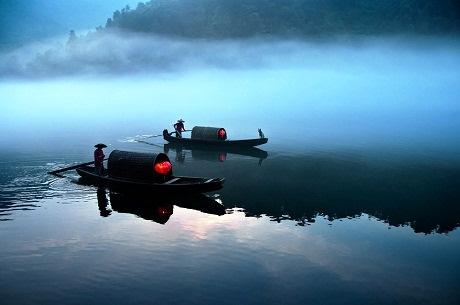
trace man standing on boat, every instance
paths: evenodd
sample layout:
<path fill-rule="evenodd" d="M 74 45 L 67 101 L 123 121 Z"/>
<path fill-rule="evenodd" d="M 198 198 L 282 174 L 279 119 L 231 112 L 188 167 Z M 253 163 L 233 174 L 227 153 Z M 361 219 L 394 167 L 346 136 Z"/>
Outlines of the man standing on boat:
<path fill-rule="evenodd" d="M 185 127 L 183 123 L 186 122 L 181 119 L 180 119 L 173 125 L 176 132 L 176 137 L 181 138 L 182 138 L 182 132 L 185 131 Z"/>
<path fill-rule="evenodd" d="M 98 175 L 102 176 L 104 173 L 104 167 L 103 162 L 105 157 L 104 153 L 102 149 L 108 147 L 104 144 L 100 143 L 95 145 L 96 149 L 94 152 L 94 156 L 95 172 Z"/>

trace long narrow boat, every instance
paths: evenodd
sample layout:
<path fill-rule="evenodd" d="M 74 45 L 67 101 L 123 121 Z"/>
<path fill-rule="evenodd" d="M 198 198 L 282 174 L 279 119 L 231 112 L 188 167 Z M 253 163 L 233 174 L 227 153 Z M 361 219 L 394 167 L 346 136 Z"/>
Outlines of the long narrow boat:
<path fill-rule="evenodd" d="M 203 139 L 181 138 L 172 136 L 166 129 L 163 132 L 163 136 L 164 140 L 169 142 L 169 143 L 201 145 L 210 146 L 210 145 L 224 147 L 252 147 L 264 144 L 268 142 L 268 138 L 247 139 L 241 140 L 221 140 Z"/>
<path fill-rule="evenodd" d="M 95 168 L 92 166 L 84 166 L 76 169 L 77 173 L 82 177 L 82 182 L 97 185 L 104 185 L 125 190 L 145 190 L 160 193 L 174 194 L 195 193 L 202 193 L 214 191 L 222 188 L 225 180 L 224 178 L 213 178 L 211 179 L 195 177 L 186 177 L 170 176 L 167 180 L 163 182 L 149 181 L 137 179 L 121 178 L 112 177 L 105 175 L 100 176 L 95 173 Z"/>

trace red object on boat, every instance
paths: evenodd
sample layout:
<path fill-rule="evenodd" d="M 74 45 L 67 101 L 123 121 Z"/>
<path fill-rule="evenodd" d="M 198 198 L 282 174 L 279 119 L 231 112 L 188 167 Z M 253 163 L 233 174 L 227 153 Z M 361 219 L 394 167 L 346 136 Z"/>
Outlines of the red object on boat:
<path fill-rule="evenodd" d="M 171 171 L 172 170 L 172 166 L 170 162 L 168 161 L 162 161 L 155 164 L 154 167 L 155 172 L 162 175 L 168 175 Z"/>
<path fill-rule="evenodd" d="M 224 128 L 220 128 L 218 131 L 218 138 L 221 139 L 225 140 L 227 138 L 225 129 Z"/>

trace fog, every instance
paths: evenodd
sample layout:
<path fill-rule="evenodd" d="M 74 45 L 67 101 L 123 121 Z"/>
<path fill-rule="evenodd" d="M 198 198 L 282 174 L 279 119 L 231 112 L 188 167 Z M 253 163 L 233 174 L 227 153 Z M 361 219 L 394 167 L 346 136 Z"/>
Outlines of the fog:
<path fill-rule="evenodd" d="M 260 39 L 216 41 L 175 39 L 145 35 L 112 31 L 107 33 L 98 32 L 89 34 L 70 42 L 63 39 L 30 45 L 8 52 L 3 52 L 0 61 L 0 78 L 26 78 L 31 79 L 76 76 L 117 76 L 129 74 L 153 74 L 207 68 L 230 69 L 288 68 L 301 66 L 309 69 L 332 70 L 336 71 L 345 69 L 374 71 L 393 69 L 412 70 L 415 66 L 419 69 L 428 69 L 436 73 L 439 67 L 450 67 L 459 63 L 460 40 L 451 39 L 421 39 L 395 37 L 384 39 L 350 39 L 342 41 L 269 41 Z"/>
<path fill-rule="evenodd" d="M 63 146 L 83 147 L 97 141 L 105 141 L 114 147 L 124 139 L 137 135 L 160 133 L 179 118 L 186 119 L 186 127 L 201 125 L 226 127 L 230 138 L 257 137 L 257 128 L 262 128 L 270 140 L 268 148 L 308 151 L 314 149 L 332 151 L 338 149 L 392 151 L 429 154 L 433 156 L 457 156 L 460 151 L 459 131 L 460 61 L 459 43 L 455 40 L 439 39 L 433 40 L 421 39 L 409 41 L 395 38 L 339 42 L 262 41 L 258 40 L 211 42 L 132 36 L 121 40 L 118 33 L 96 38 L 89 38 L 73 44 L 59 43 L 30 46 L 2 55 L 0 71 L 2 78 L 0 85 L 0 144 L 3 151 L 19 149 L 54 149 Z"/>

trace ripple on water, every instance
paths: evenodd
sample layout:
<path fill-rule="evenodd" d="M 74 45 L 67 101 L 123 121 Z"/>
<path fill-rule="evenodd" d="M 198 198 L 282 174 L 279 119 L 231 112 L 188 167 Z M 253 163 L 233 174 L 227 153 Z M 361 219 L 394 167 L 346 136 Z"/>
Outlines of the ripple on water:
<path fill-rule="evenodd" d="M 90 188 L 76 184 L 76 179 L 71 173 L 70 178 L 57 178 L 46 173 L 56 167 L 56 163 L 52 162 L 44 163 L 40 160 L 39 164 L 33 164 L 33 160 L 28 162 L 5 163 L 0 164 L 0 169 L 2 173 L 0 184 L 1 188 L 0 197 L 0 221 L 14 220 L 16 213 L 33 210 L 41 206 L 37 203 L 43 199 L 52 198 L 59 198 L 66 197 L 83 198 L 92 192 Z"/>

